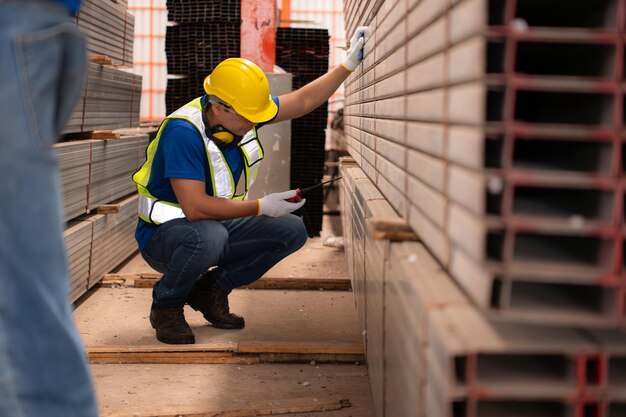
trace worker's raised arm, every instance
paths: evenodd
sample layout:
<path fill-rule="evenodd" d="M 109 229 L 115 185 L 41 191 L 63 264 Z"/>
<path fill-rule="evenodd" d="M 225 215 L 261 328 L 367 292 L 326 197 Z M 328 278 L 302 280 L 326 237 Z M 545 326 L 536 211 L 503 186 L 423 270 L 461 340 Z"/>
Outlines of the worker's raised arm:
<path fill-rule="evenodd" d="M 300 117 L 311 112 L 331 97 L 332 95 L 356 68 L 363 58 L 364 54 L 363 48 L 365 43 L 371 34 L 371 28 L 363 26 L 357 28 L 350 42 L 350 47 L 347 52 L 346 56 L 340 65 L 308 84 L 293 92 L 279 96 L 280 105 L 278 113 L 276 117 L 271 123 L 275 123 Z"/>

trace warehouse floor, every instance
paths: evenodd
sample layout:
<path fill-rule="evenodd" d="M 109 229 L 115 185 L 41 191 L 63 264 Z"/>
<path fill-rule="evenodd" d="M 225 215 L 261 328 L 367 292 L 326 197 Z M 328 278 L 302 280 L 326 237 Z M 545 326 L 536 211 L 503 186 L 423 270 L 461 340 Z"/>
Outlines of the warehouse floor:
<path fill-rule="evenodd" d="M 270 283 L 274 289 L 236 289 L 230 297 L 231 310 L 246 317 L 246 328 L 241 330 L 221 330 L 208 325 L 199 313 L 187 307 L 185 315 L 196 336 L 196 345 L 173 346 L 158 343 L 148 321 L 152 280 L 132 277 L 150 276 L 155 273 L 137 254 L 112 277 L 118 280 L 106 280 L 79 303 L 75 311 L 75 317 L 90 359 L 102 416 L 163 416 L 167 415 L 200 416 L 244 416 L 277 414 L 298 416 L 363 417 L 374 416 L 370 387 L 358 323 L 353 293 L 346 290 L 321 290 L 315 287 L 339 288 L 350 280 L 344 250 L 322 245 L 325 238 L 342 235 L 339 217 L 326 215 L 321 237 L 310 239 L 305 247 L 268 272 L 261 281 Z"/>

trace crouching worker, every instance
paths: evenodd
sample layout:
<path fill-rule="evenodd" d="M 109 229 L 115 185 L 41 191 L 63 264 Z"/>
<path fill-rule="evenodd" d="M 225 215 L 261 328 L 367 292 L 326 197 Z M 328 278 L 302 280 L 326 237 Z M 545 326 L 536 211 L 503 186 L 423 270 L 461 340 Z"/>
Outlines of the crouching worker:
<path fill-rule="evenodd" d="M 139 218 L 136 235 L 141 254 L 148 264 L 163 275 L 153 288 L 150 322 L 160 342 L 172 344 L 190 344 L 195 342 L 195 337 L 184 316 L 183 309 L 186 304 L 201 312 L 206 320 L 217 328 L 238 329 L 245 327 L 245 319 L 229 311 L 228 295 L 233 289 L 255 281 L 282 259 L 301 248 L 306 242 L 307 232 L 301 219 L 291 213 L 306 203 L 285 201 L 296 195 L 294 190 L 271 194 L 257 200 L 246 199 L 264 153 L 256 132 L 264 125 L 284 121 L 307 114 L 325 102 L 357 66 L 360 59 L 359 54 L 369 33 L 368 28 L 359 28 L 343 64 L 298 90 L 278 97 L 271 97 L 267 77 L 256 64 L 241 58 L 230 58 L 220 63 L 204 81 L 205 96 L 196 98 L 167 117 L 147 149 L 147 161 L 133 177 L 139 189 Z"/>

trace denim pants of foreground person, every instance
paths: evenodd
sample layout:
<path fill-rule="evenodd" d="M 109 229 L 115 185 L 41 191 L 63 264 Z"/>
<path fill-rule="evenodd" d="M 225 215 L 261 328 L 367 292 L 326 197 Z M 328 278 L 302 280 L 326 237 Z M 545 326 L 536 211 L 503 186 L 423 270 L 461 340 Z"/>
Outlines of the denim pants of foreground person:
<path fill-rule="evenodd" d="M 75 326 L 69 301 L 69 275 L 63 236 L 63 223 L 57 162 L 52 146 L 71 112 L 83 86 L 86 62 L 84 41 L 64 6 L 53 0 L 0 0 L 0 196 L 2 200 L 0 207 L 0 417 L 95 417 L 98 413 L 93 387 L 82 344 Z"/>
<path fill-rule="evenodd" d="M 151 267 L 164 274 L 153 288 L 153 302 L 160 308 L 171 308 L 184 306 L 188 295 L 199 276 L 211 267 L 218 266 L 211 270 L 219 285 L 228 294 L 233 289 L 255 281 L 282 259 L 301 248 L 307 240 L 307 233 L 304 224 L 300 218 L 293 214 L 280 217 L 247 217 L 224 221 L 205 220 L 191 222 L 184 218 L 168 221 L 160 226 L 141 255 Z"/>

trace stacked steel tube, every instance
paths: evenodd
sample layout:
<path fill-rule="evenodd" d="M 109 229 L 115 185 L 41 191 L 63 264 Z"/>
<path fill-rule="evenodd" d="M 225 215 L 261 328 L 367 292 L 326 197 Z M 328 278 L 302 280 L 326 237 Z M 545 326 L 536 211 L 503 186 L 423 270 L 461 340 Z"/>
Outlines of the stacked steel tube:
<path fill-rule="evenodd" d="M 203 80 L 219 62 L 227 58 L 240 56 L 240 43 L 241 5 L 239 0 L 200 1 L 167 0 L 168 18 L 174 24 L 166 28 L 166 49 L 167 65 L 169 77 L 166 94 L 166 113 L 171 113 L 191 100 L 203 94 Z"/>
<path fill-rule="evenodd" d="M 276 64 L 293 75 L 293 91 L 314 80 L 328 71 L 329 53 L 329 38 L 328 31 L 323 29 L 278 28 L 276 43 Z M 291 164 L 291 188 L 305 188 L 322 181 L 324 172 L 325 146 L 325 130 L 328 118 L 327 101 L 311 113 L 292 121 Z M 301 211 L 310 236 L 319 236 L 322 227 L 323 207 L 323 189 L 319 187 L 306 195 L 307 203 Z"/>
<path fill-rule="evenodd" d="M 434 256 L 446 275 L 432 267 L 430 273 L 439 276 L 439 285 L 455 284 L 460 298 L 438 302 L 413 291 L 429 281 L 412 266 L 401 271 L 393 265 L 418 255 L 409 251 L 394 258 L 391 251 L 381 258 L 393 270 L 378 278 L 353 268 L 370 319 L 391 314 L 405 326 L 386 321 L 367 330 L 368 344 L 376 347 L 369 363 L 397 364 L 379 367 L 384 392 L 377 406 L 380 415 L 477 416 L 515 415 L 616 416 L 626 413 L 623 381 L 626 317 L 624 154 L 624 44 L 626 37 L 626 0 L 541 1 L 537 0 L 389 0 L 364 3 L 355 1 L 346 2 L 347 32 L 364 23 L 375 30 L 365 49 L 365 60 L 346 83 L 345 132 L 351 155 L 397 213 L 407 221 L 427 250 L 421 257 Z M 421 382 L 424 401 L 392 405 L 399 397 L 395 390 L 411 378 Z M 368 248 L 356 236 L 348 242 L 353 252 L 364 251 L 355 259 L 368 259 Z M 367 289 L 369 280 L 379 281 L 385 297 Z M 411 365 L 399 364 L 399 355 L 409 355 Z M 453 304 L 468 305 L 472 308 L 455 313 Z M 409 349 L 416 344 L 427 347 L 418 355 Z M 537 391 L 532 385 L 551 380 Z M 417 322 L 420 330 L 407 333 Z"/>
<path fill-rule="evenodd" d="M 76 22 L 77 26 L 86 38 L 88 59 L 107 64 L 89 62 L 82 93 L 62 133 L 71 133 L 132 127 L 138 126 L 139 122 L 142 77 L 122 68 L 132 65 L 134 38 L 134 18 L 126 9 L 128 4 L 120 2 L 87 0 L 82 3 Z"/>
<path fill-rule="evenodd" d="M 142 77 L 120 67 L 132 64 L 134 31 L 134 17 L 128 13 L 126 0 L 109 1 L 83 0 L 76 21 L 79 30 L 86 36 L 88 59 L 86 75 L 82 93 L 63 131 L 66 135 L 62 139 L 70 139 L 54 145 L 53 150 L 58 162 L 60 184 L 62 191 L 63 217 L 67 224 L 64 234 L 69 270 L 71 277 L 69 297 L 72 302 L 78 300 L 108 272 L 124 261 L 136 248 L 133 232 L 136 223 L 137 195 L 131 176 L 145 160 L 145 150 L 149 137 L 142 131 L 130 128 L 131 134 L 100 132 L 94 136 L 93 131 L 138 127 Z M 118 209 L 114 214 L 96 214 L 97 209 L 109 204 Z M 111 140 L 89 139 L 103 134 Z"/>
<path fill-rule="evenodd" d="M 116 4 L 110 1 L 85 0 L 82 4 L 76 20 L 78 27 L 85 35 L 87 42 L 87 50 L 90 55 L 106 55 L 115 65 L 132 66 L 133 58 L 134 32 L 134 16 L 127 11 L 127 4 Z"/>

